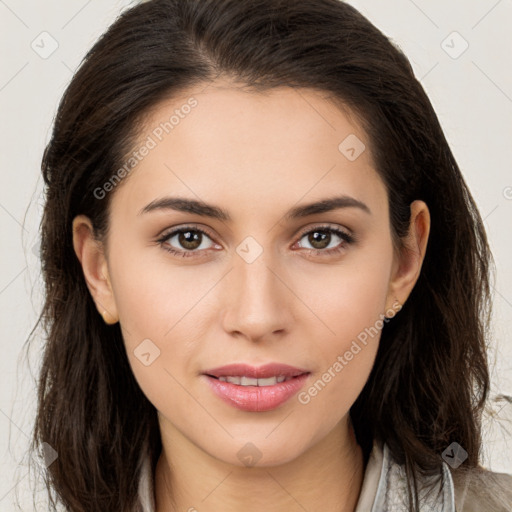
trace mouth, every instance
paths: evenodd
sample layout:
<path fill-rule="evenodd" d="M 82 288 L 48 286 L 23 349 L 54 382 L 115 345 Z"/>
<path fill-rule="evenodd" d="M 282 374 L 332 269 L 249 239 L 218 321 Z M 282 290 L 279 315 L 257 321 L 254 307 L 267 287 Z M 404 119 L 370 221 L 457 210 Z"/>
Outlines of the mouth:
<path fill-rule="evenodd" d="M 282 375 L 265 378 L 255 378 L 247 376 L 221 376 L 217 377 L 213 375 L 206 374 L 207 376 L 218 380 L 222 382 L 227 382 L 235 385 L 242 386 L 256 386 L 260 387 L 273 386 L 279 383 L 286 382 L 297 378 L 301 375 L 305 375 L 305 373 L 295 376 L 286 376 Z"/>
<path fill-rule="evenodd" d="M 273 363 L 258 367 L 236 363 L 203 372 L 202 377 L 216 396 L 232 407 L 249 412 L 260 412 L 273 410 L 284 404 L 304 386 L 310 375 L 310 371 L 287 365 Z"/>

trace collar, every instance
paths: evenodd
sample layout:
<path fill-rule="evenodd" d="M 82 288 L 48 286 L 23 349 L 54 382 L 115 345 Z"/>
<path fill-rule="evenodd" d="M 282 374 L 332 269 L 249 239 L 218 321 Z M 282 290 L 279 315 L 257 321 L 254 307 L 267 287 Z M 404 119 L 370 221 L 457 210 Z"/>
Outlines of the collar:
<path fill-rule="evenodd" d="M 408 512 L 407 489 L 407 483 L 405 475 L 405 467 L 394 460 L 386 443 L 382 446 L 374 440 L 373 448 L 368 461 L 359 499 L 355 512 Z M 456 512 L 455 505 L 455 497 L 453 480 L 447 464 L 443 461 L 440 477 L 433 487 L 428 487 L 434 483 L 436 476 L 428 477 L 419 476 L 419 504 L 420 512 Z"/>

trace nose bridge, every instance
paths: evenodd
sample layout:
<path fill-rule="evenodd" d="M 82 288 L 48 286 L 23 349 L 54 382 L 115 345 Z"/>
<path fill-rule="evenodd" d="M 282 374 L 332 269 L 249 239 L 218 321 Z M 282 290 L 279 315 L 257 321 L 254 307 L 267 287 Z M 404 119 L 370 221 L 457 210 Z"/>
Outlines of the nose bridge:
<path fill-rule="evenodd" d="M 237 331 L 252 339 L 260 338 L 266 335 L 285 328 L 289 313 L 290 302 L 290 293 L 277 275 L 280 267 L 272 257 L 272 251 L 269 247 L 265 249 L 253 240 L 245 240 L 238 247 L 233 259 L 233 270 L 230 274 L 226 293 L 228 294 L 227 309 L 224 319 L 224 327 L 228 332 Z"/>

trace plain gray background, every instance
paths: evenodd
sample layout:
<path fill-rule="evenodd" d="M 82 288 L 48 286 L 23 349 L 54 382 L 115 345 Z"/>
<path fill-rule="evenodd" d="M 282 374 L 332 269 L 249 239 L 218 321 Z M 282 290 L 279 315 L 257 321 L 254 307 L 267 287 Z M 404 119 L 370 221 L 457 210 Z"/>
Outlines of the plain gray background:
<path fill-rule="evenodd" d="M 27 473 L 27 444 L 33 421 L 36 385 L 20 351 L 37 319 L 41 304 L 41 286 L 37 255 L 42 186 L 39 165 L 59 99 L 86 51 L 122 10 L 135 2 L 107 0 L 44 1 L 0 0 L 0 35 L 2 54 L 0 73 L 1 143 L 0 158 L 0 230 L 2 243 L 0 273 L 0 315 L 2 331 L 0 375 L 0 511 L 12 511 L 14 497 L 18 493 L 23 511 L 33 510 Z M 512 253 L 512 78 L 511 74 L 512 36 L 512 2 L 508 0 L 400 0 L 385 2 L 374 0 L 349 1 L 398 44 L 407 55 L 432 102 L 456 157 L 484 218 L 497 268 L 495 288 L 494 334 L 490 351 L 492 378 L 492 397 L 512 396 L 512 273 L 510 265 Z M 483 465 L 496 471 L 512 473 L 512 403 L 498 399 L 494 404 L 495 413 L 487 415 L 484 422 L 484 442 Z M 30 357 L 32 368 L 36 370 L 39 358 L 37 343 Z M 46 510 L 42 493 L 36 510 Z"/>

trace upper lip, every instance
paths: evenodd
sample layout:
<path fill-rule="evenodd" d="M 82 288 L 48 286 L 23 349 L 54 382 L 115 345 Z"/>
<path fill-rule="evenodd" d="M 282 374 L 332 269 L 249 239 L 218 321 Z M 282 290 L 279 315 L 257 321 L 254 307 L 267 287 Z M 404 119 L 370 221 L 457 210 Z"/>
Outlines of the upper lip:
<path fill-rule="evenodd" d="M 277 376 L 293 377 L 310 372 L 307 370 L 279 363 L 271 363 L 257 367 L 242 363 L 234 363 L 205 371 L 204 374 L 216 377 L 239 376 L 245 376 L 255 378 L 267 378 Z"/>

